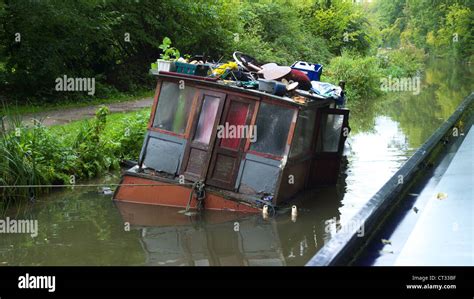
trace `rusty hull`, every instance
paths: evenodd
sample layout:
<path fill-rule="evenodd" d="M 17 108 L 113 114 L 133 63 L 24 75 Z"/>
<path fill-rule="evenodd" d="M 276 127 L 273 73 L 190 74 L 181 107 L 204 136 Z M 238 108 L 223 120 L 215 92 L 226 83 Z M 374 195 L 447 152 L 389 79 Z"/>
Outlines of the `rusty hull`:
<path fill-rule="evenodd" d="M 114 201 L 145 204 L 179 208 L 186 208 L 191 194 L 192 188 L 189 184 L 180 184 L 165 178 L 158 175 L 154 176 L 145 174 L 134 173 L 129 171 L 123 175 L 121 182 L 114 195 Z M 206 187 L 206 197 L 204 201 L 204 208 L 207 210 L 213 210 L 252 213 L 257 213 L 260 211 L 255 202 L 252 204 L 252 198 L 243 198 L 243 196 L 237 193 L 220 191 L 210 187 Z M 197 209 L 197 201 L 194 195 L 190 203 L 190 209 Z"/>

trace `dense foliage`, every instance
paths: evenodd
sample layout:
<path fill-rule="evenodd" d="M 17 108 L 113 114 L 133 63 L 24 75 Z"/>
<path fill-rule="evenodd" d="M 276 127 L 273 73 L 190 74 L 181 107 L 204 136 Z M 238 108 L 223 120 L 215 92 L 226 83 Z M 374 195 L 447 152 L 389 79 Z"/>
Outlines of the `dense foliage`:
<path fill-rule="evenodd" d="M 472 63 L 474 56 L 474 39 L 472 31 L 474 27 L 474 2 L 470 0 L 445 0 L 441 1 L 425 0 L 398 0 L 384 1 L 380 0 L 376 2 L 374 10 L 379 16 L 383 45 L 391 47 L 405 46 L 411 44 L 429 51 L 434 55 L 451 57 L 457 60 L 470 60 Z"/>
<path fill-rule="evenodd" d="M 159 58 L 161 51 L 159 47 L 164 37 L 169 37 L 182 54 L 205 54 L 216 61 L 230 59 L 233 51 L 238 50 L 254 55 L 263 62 L 290 64 L 297 60 L 305 60 L 327 64 L 332 57 L 339 54 L 346 48 L 362 54 L 368 53 L 376 38 L 369 24 L 362 7 L 341 1 L 325 2 L 277 0 L 273 1 L 208 0 L 124 1 L 85 1 L 34 1 L 21 0 L 0 2 L 0 82 L 2 90 L 10 101 L 29 102 L 43 102 L 92 97 L 86 93 L 55 91 L 55 79 L 63 76 L 83 78 L 95 77 L 96 87 L 94 97 L 107 97 L 116 92 L 131 91 L 141 88 L 152 88 L 153 80 L 147 73 L 151 62 Z"/>
<path fill-rule="evenodd" d="M 348 86 L 351 86 L 347 90 L 347 98 L 349 98 L 351 102 L 362 103 L 368 100 L 375 98 L 380 95 L 380 80 L 381 72 L 379 60 L 375 57 L 364 57 L 351 54 L 345 52 L 341 55 L 331 60 L 331 67 L 327 75 L 331 78 L 326 81 L 333 81 L 334 85 L 337 83 L 337 78 L 344 78 Z"/>

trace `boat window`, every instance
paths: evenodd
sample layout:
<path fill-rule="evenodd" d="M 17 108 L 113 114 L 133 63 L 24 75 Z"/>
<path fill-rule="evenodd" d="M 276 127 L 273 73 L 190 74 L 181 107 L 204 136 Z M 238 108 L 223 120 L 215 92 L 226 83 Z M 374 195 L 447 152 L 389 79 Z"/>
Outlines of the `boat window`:
<path fill-rule="evenodd" d="M 219 98 L 217 97 L 206 95 L 204 98 L 195 135 L 193 140 L 204 144 L 208 144 L 210 140 L 219 106 Z"/>
<path fill-rule="evenodd" d="M 295 110 L 281 106 L 264 103 L 261 103 L 256 122 L 256 141 L 251 145 L 250 149 L 257 152 L 271 154 L 277 156 L 283 156 L 285 149 L 290 128 Z"/>
<path fill-rule="evenodd" d="M 290 154 L 290 157 L 294 157 L 309 151 L 312 143 L 314 132 L 316 110 L 304 110 L 299 113 L 294 135 L 293 136 L 292 146 Z"/>
<path fill-rule="evenodd" d="M 243 138 L 248 138 L 252 137 L 248 135 L 251 133 L 247 131 L 248 127 L 245 127 L 246 121 L 248 114 L 249 108 L 249 104 L 236 101 L 232 101 L 227 115 L 225 127 L 230 129 L 227 131 L 229 132 L 225 131 L 220 143 L 221 147 L 237 150 L 242 137 Z"/>
<path fill-rule="evenodd" d="M 181 89 L 177 83 L 164 81 L 162 84 L 155 117 L 153 123 L 153 127 L 180 134 L 184 134 L 186 129 L 188 119 L 194 95 L 196 91 L 196 88 L 187 86 Z"/>
<path fill-rule="evenodd" d="M 344 115 L 332 114 L 325 114 L 321 122 L 322 127 L 321 128 L 321 133 L 318 138 L 318 143 L 317 152 L 339 152 L 339 142 L 340 142 L 342 126 L 343 126 Z"/>

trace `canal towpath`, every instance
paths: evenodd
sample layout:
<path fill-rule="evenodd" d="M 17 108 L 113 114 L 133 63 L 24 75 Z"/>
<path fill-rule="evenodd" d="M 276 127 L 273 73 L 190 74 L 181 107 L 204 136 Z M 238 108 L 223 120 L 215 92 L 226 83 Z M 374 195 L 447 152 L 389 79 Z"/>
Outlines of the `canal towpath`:
<path fill-rule="evenodd" d="M 49 111 L 43 111 L 35 113 L 28 113 L 20 116 L 24 123 L 32 123 L 34 119 L 41 121 L 44 126 L 60 125 L 83 119 L 91 118 L 95 115 L 95 111 L 102 105 L 90 105 L 92 106 L 57 109 Z M 142 99 L 105 104 L 109 109 L 111 113 L 129 112 L 152 106 L 153 98 L 147 97 Z"/>

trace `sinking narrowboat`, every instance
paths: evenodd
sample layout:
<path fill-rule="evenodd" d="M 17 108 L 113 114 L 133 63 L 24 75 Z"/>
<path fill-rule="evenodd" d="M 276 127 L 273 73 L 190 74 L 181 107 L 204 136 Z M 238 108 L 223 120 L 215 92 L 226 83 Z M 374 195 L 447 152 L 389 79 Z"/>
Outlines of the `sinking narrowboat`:
<path fill-rule="evenodd" d="M 115 201 L 197 209 L 224 210 L 244 212 L 257 212 L 265 205 L 277 208 L 287 203 L 299 193 L 319 185 L 335 184 L 338 177 L 344 144 L 347 135 L 349 110 L 338 108 L 334 99 L 321 97 L 307 93 L 299 93 L 296 97 L 279 96 L 257 90 L 247 89 L 205 77 L 199 77 L 170 72 L 161 72 L 157 74 L 158 81 L 147 131 L 137 165 L 123 173 L 120 185 L 113 194 Z"/>

